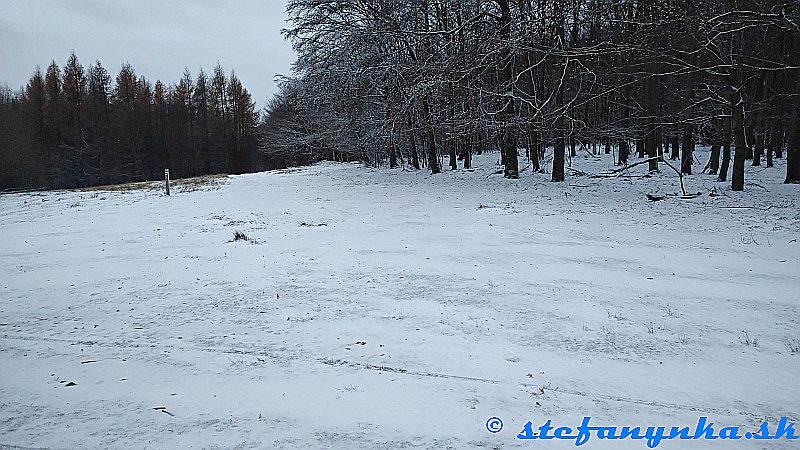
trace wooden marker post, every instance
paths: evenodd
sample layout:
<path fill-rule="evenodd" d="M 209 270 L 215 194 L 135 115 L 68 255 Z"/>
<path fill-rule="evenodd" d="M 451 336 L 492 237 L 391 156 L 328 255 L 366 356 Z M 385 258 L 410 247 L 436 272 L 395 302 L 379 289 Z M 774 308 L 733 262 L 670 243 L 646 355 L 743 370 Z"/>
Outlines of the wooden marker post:
<path fill-rule="evenodd" d="M 169 169 L 165 169 L 165 192 L 168 197 L 170 194 L 170 188 L 169 184 L 170 178 Z"/>

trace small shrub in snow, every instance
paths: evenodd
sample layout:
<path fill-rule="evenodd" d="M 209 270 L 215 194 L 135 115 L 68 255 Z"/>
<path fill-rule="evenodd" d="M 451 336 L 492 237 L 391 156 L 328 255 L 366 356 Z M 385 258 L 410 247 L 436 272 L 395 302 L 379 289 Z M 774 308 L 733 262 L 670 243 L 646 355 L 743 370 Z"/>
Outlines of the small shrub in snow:
<path fill-rule="evenodd" d="M 789 349 L 792 354 L 800 354 L 800 339 L 789 339 L 786 343 L 787 348 Z"/>
<path fill-rule="evenodd" d="M 759 337 L 751 336 L 749 332 L 745 330 L 740 333 L 739 338 L 740 343 L 745 345 L 754 347 L 758 347 L 759 343 Z"/>
<path fill-rule="evenodd" d="M 619 311 L 612 314 L 607 308 L 607 312 L 608 318 L 613 318 L 619 321 L 623 321 L 628 320 L 622 315 L 623 314 Z"/>
<path fill-rule="evenodd" d="M 234 233 L 233 241 L 250 241 L 250 238 L 243 232 L 237 230 Z"/>
<path fill-rule="evenodd" d="M 748 236 L 744 235 L 745 234 L 740 234 L 740 244 L 749 245 L 761 245 L 755 238 L 753 234 L 752 233 Z"/>
<path fill-rule="evenodd" d="M 668 317 L 672 317 L 675 318 L 679 317 L 679 315 L 676 308 L 670 304 L 666 304 L 662 309 Z"/>
<path fill-rule="evenodd" d="M 341 392 L 356 392 L 360 389 L 358 388 L 360 387 L 350 384 L 351 385 L 343 384 L 341 389 L 337 388 L 335 389 Z"/>

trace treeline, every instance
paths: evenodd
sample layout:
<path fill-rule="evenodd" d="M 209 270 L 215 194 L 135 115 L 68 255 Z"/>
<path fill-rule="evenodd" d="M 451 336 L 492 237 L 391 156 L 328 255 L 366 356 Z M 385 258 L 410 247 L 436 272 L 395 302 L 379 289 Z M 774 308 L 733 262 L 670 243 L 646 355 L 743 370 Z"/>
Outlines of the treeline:
<path fill-rule="evenodd" d="M 781 0 L 347 0 L 339 1 L 289 0 L 290 26 L 285 32 L 298 55 L 294 77 L 284 81 L 281 93 L 268 105 L 264 128 L 264 147 L 274 153 L 297 154 L 309 158 L 388 160 L 389 165 L 407 164 L 439 173 L 441 160 L 448 157 L 451 168 L 470 166 L 470 155 L 485 148 L 500 149 L 506 178 L 519 177 L 518 148 L 524 147 L 533 170 L 550 170 L 552 181 L 564 181 L 566 156 L 591 147 L 617 154 L 616 163 L 625 164 L 632 153 L 649 160 L 650 170 L 658 170 L 663 161 L 680 158 L 680 170 L 691 174 L 695 144 L 713 144 L 712 158 L 704 169 L 726 182 L 730 174 L 733 190 L 744 189 L 744 163 L 773 165 L 773 158 L 787 156 L 786 183 L 800 183 L 800 2 Z"/>
<path fill-rule="evenodd" d="M 257 127 L 259 120 L 251 95 L 232 71 L 228 76 L 218 64 L 209 76 L 201 69 L 194 78 L 187 69 L 177 84 L 167 85 L 159 80 L 153 84 L 125 63 L 114 78 L 98 61 L 85 69 L 73 52 L 63 68 L 52 62 L 43 74 L 38 67 L 22 91 L 14 92 L 6 87 L 0 93 L 0 188 L 68 188 L 146 180 L 163 179 L 164 169 L 169 168 L 173 177 L 185 177 L 221 173 L 240 173 L 264 169 L 275 163 L 258 151 Z"/>

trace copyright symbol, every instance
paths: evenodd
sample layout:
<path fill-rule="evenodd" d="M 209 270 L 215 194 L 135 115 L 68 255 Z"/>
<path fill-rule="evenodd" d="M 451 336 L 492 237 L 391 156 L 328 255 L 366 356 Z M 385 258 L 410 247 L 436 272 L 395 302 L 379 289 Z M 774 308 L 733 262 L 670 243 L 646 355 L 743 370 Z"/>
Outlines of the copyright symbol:
<path fill-rule="evenodd" d="M 497 417 L 492 417 L 487 420 L 486 424 L 486 428 L 488 432 L 493 433 L 499 433 L 503 428 L 503 423 L 501 419 Z"/>

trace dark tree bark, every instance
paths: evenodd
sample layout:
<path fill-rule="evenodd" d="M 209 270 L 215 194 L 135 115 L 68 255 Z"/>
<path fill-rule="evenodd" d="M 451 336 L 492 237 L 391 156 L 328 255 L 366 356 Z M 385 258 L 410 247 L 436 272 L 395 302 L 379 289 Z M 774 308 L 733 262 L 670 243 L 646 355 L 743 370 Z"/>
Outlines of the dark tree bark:
<path fill-rule="evenodd" d="M 753 148 L 755 141 L 755 132 L 753 128 L 746 128 L 746 139 L 747 145 L 746 156 L 746 160 L 751 160 L 754 156 L 754 148 Z"/>
<path fill-rule="evenodd" d="M 565 179 L 565 139 L 563 135 L 564 121 L 563 116 L 559 116 L 555 122 L 555 129 L 554 152 L 552 173 L 551 180 L 554 182 L 563 182 Z M 559 89 L 557 96 L 557 101 L 560 106 L 563 102 L 563 90 Z"/>
<path fill-rule="evenodd" d="M 627 141 L 623 140 L 619 142 L 619 165 L 626 165 L 628 161 L 630 154 L 630 147 Z"/>
<path fill-rule="evenodd" d="M 755 134 L 754 137 L 755 142 L 754 143 L 753 161 L 752 166 L 761 166 L 761 157 L 764 150 L 764 138 L 762 134 Z"/>
<path fill-rule="evenodd" d="M 718 144 L 713 144 L 711 150 L 710 160 L 709 165 L 709 174 L 713 175 L 717 175 L 719 171 L 720 159 L 720 154 L 721 146 Z"/>
<path fill-rule="evenodd" d="M 655 137 L 657 144 L 657 153 L 659 158 L 659 162 L 663 162 L 664 160 L 664 150 L 662 136 L 662 129 L 660 126 L 656 128 L 655 133 L 656 137 Z"/>
<path fill-rule="evenodd" d="M 397 167 L 397 162 L 396 147 L 394 141 L 393 130 L 389 130 L 389 136 L 387 142 L 387 152 L 389 157 L 390 163 L 390 169 L 393 169 Z M 385 116 L 386 124 L 390 122 L 392 106 L 390 101 L 388 101 L 388 93 L 385 93 L 386 108 L 385 112 Z"/>
<path fill-rule="evenodd" d="M 718 178 L 719 182 L 726 182 L 731 158 L 731 118 L 729 112 L 726 107 L 726 116 L 723 120 L 722 145 L 722 160 Z"/>
<path fill-rule="evenodd" d="M 412 119 L 410 113 L 408 113 L 407 120 L 409 131 L 408 130 L 411 158 L 411 163 L 413 168 L 420 171 L 420 165 L 416 137 L 414 130 Z"/>
<path fill-rule="evenodd" d="M 727 93 L 731 110 L 731 127 L 734 138 L 735 149 L 733 170 L 731 179 L 733 191 L 740 191 L 744 190 L 744 171 L 745 163 L 748 147 L 746 139 L 744 117 L 744 107 L 741 93 L 738 88 L 731 87 Z"/>
<path fill-rule="evenodd" d="M 449 164 L 452 171 L 457 170 L 457 160 L 456 147 L 456 143 L 454 139 L 447 139 L 448 144 Z"/>
<path fill-rule="evenodd" d="M 655 127 L 652 127 L 646 136 L 645 141 L 646 152 L 648 156 L 649 160 L 648 164 L 648 168 L 650 172 L 655 172 L 659 170 L 658 165 L 657 153 L 658 147 L 658 136 Z"/>
<path fill-rule="evenodd" d="M 533 172 L 537 172 L 541 171 L 539 154 L 540 152 L 540 133 L 538 130 L 531 133 L 530 148 L 530 154 L 531 164 Z"/>
<path fill-rule="evenodd" d="M 772 168 L 774 164 L 773 163 L 773 149 L 771 145 L 771 143 L 770 143 L 766 146 L 765 150 L 766 154 L 766 167 L 768 168 Z"/>
<path fill-rule="evenodd" d="M 672 147 L 670 158 L 672 160 L 677 160 L 679 157 L 680 153 L 679 149 L 680 145 L 680 139 L 678 135 L 674 134 L 672 137 L 672 144 L 671 149 Z"/>
<path fill-rule="evenodd" d="M 427 145 L 426 153 L 428 165 L 432 174 L 437 174 L 441 172 L 441 168 L 439 164 L 434 132 L 432 126 L 429 125 L 426 130 L 426 147 Z M 426 117 L 431 118 L 430 108 L 427 99 L 423 99 L 422 106 L 423 104 L 423 112 Z"/>
<path fill-rule="evenodd" d="M 795 111 L 794 123 L 789 132 L 790 137 L 787 149 L 787 175 L 785 181 L 788 185 L 789 183 L 796 184 L 800 183 L 800 111 Z"/>
<path fill-rule="evenodd" d="M 694 129 L 694 125 L 687 125 L 685 129 L 682 145 L 681 160 L 681 173 L 683 174 L 692 175 L 692 170 L 694 143 L 693 137 Z"/>
<path fill-rule="evenodd" d="M 511 179 L 519 178 L 519 173 L 515 119 L 515 112 L 514 99 L 510 94 L 504 97 L 504 105 L 502 112 L 501 150 L 504 167 L 504 177 Z M 501 11 L 500 24 L 500 34 L 502 38 L 502 42 L 507 43 L 501 50 L 501 58 L 503 66 L 500 71 L 501 81 L 501 86 L 509 92 L 513 91 L 513 64 L 510 47 L 512 18 L 508 0 L 496 0 Z"/>
<path fill-rule="evenodd" d="M 782 147 L 782 142 L 780 128 L 776 125 L 772 130 L 770 135 L 770 139 L 767 150 L 767 167 L 769 168 L 773 167 L 773 156 L 777 154 L 778 148 Z"/>
<path fill-rule="evenodd" d="M 511 126 L 506 126 L 502 129 L 501 136 L 501 151 L 502 161 L 504 168 L 504 178 L 514 179 L 519 178 L 518 155 L 516 145 L 516 134 Z"/>
<path fill-rule="evenodd" d="M 393 169 L 397 167 L 397 157 L 396 146 L 392 143 L 390 142 L 388 151 L 389 153 L 390 164 L 390 168 Z"/>
<path fill-rule="evenodd" d="M 565 178 L 565 126 L 563 112 L 556 119 L 554 125 L 555 130 L 554 143 L 554 154 L 551 181 L 555 182 L 563 182 Z M 557 38 L 556 45 L 561 45 L 563 50 L 563 43 L 562 39 L 565 33 L 565 17 L 564 4 L 563 0 L 556 0 L 553 4 L 554 8 L 553 13 L 555 24 L 555 35 Z M 554 65 L 555 71 L 554 75 L 558 78 L 556 89 L 556 107 L 560 109 L 564 104 L 564 82 L 567 80 L 559 80 L 563 72 L 565 75 L 568 69 L 566 61 L 560 62 Z"/>
<path fill-rule="evenodd" d="M 473 141 L 471 136 L 464 139 L 464 148 L 463 163 L 464 169 L 471 169 L 472 151 Z"/>

